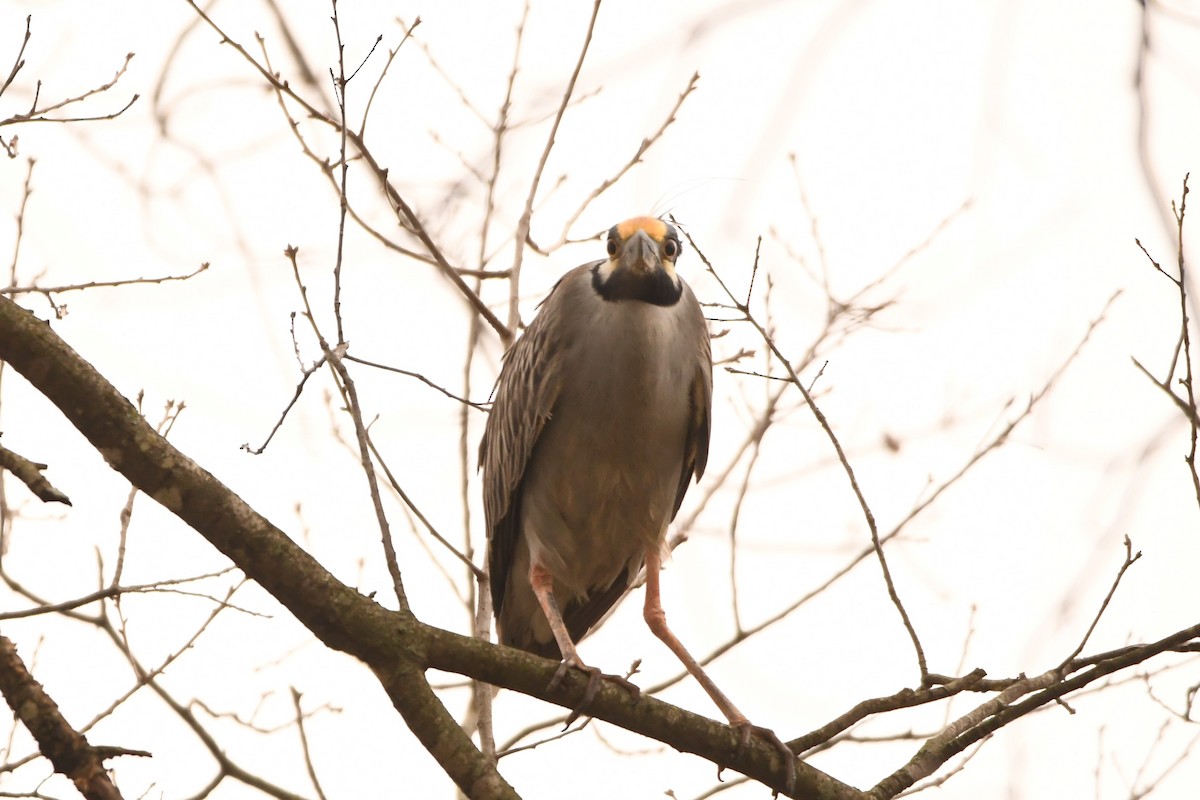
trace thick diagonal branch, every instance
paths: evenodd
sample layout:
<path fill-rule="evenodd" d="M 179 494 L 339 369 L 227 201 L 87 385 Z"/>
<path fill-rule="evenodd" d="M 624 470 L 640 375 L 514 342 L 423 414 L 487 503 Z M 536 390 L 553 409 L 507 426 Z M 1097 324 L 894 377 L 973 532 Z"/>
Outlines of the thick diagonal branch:
<path fill-rule="evenodd" d="M 264 587 L 326 645 L 354 655 L 380 673 L 392 676 L 382 683 L 394 705 L 418 737 L 464 791 L 480 786 L 495 787 L 495 792 L 476 796 L 516 798 L 516 794 L 478 751 L 430 689 L 423 672 L 425 627 L 407 613 L 389 611 L 341 582 L 224 484 L 174 447 L 140 416 L 134 406 L 41 320 L 0 295 L 0 358 L 16 369 L 69 419 L 115 470 L 202 535 L 252 579 Z"/>

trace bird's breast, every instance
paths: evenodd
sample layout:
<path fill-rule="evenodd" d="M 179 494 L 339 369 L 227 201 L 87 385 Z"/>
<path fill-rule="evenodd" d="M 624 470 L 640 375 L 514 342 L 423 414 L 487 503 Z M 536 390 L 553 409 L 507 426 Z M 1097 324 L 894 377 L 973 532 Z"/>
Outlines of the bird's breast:
<path fill-rule="evenodd" d="M 690 411 L 690 387 L 696 367 L 689 355 L 695 347 L 684 340 L 672 309 L 635 302 L 606 303 L 583 330 L 587 333 L 568 346 L 563 358 L 563 380 L 560 396 L 532 454 L 523 485 L 523 526 L 532 556 L 572 591 L 582 593 L 597 585 L 607 585 L 629 562 L 639 560 L 647 547 L 659 543 L 672 514 L 683 462 Z"/>

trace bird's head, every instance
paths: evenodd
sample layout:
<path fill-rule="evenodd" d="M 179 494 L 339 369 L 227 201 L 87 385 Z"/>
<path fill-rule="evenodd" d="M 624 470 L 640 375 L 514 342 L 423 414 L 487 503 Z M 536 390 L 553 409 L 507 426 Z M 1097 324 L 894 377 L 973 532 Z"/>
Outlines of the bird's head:
<path fill-rule="evenodd" d="M 593 271 L 593 284 L 597 292 L 607 301 L 634 300 L 662 306 L 674 305 L 682 294 L 682 286 L 675 270 L 675 262 L 681 250 L 681 242 L 675 227 L 658 218 L 642 216 L 630 219 L 613 226 L 607 233 L 606 245 L 608 260 L 597 264 Z"/>

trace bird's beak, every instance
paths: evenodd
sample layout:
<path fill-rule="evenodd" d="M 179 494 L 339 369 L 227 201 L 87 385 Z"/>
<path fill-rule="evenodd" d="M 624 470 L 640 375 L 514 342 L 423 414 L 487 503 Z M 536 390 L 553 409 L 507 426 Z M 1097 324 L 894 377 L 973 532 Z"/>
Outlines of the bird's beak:
<path fill-rule="evenodd" d="M 648 274 L 659 268 L 660 263 L 657 244 L 646 232 L 639 230 L 625 242 L 620 258 L 621 266 L 637 273 Z"/>

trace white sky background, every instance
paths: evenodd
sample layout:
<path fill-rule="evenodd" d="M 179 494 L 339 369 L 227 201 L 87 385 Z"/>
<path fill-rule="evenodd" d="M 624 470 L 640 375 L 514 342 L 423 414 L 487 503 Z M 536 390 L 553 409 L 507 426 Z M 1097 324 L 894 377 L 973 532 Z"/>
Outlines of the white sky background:
<path fill-rule="evenodd" d="M 1129 572 L 1086 652 L 1157 638 L 1197 621 L 1198 512 L 1184 464 L 1185 421 L 1130 363 L 1133 355 L 1161 376 L 1179 330 L 1175 292 L 1133 245 L 1137 236 L 1165 266 L 1175 261 L 1163 214 L 1200 150 L 1200 7 L 1153 7 L 1147 77 L 1149 176 L 1167 196 L 1153 197 L 1137 150 L 1139 7 L 1135 2 L 612 3 L 605 2 L 577 93 L 591 96 L 568 112 L 544 176 L 532 237 L 552 243 L 575 208 L 659 126 L 694 71 L 702 77 L 674 124 L 637 169 L 590 206 L 569 232 L 579 240 L 633 214 L 673 212 L 732 284 L 744 287 L 759 234 L 780 347 L 798 357 L 823 325 L 822 270 L 839 298 L 882 276 L 968 201 L 940 235 L 867 296 L 894 305 L 822 359 L 821 404 L 847 449 L 883 531 L 903 518 L 931 484 L 946 480 L 1045 384 L 1116 291 L 1122 292 L 1078 360 L 1017 433 L 928 511 L 890 551 L 892 569 L 935 672 L 1041 673 L 1072 652 L 1120 565 L 1126 533 L 1145 556 Z M 20 277 L 47 285 L 184 273 L 209 260 L 213 268 L 193 281 L 61 295 L 71 313 L 53 327 L 131 398 L 143 389 L 152 421 L 168 397 L 188 402 L 171 440 L 302 542 L 341 579 L 386 598 L 388 582 L 357 458 L 332 440 L 320 374 L 264 456 L 239 451 L 267 435 L 298 380 L 287 315 L 301 306 L 282 248 L 298 245 L 306 284 L 328 323 L 337 199 L 289 134 L 277 105 L 245 63 L 203 28 L 184 38 L 154 105 L 165 59 L 196 16 L 185 2 L 0 2 L 0 64 L 15 57 L 27 13 L 35 16 L 24 71 L 0 104 L 0 118 L 25 109 L 35 78 L 46 98 L 76 93 L 109 78 L 127 51 L 138 54 L 118 87 L 86 108 L 104 114 L 140 92 L 140 102 L 115 122 L 19 128 L 22 159 L 0 164 L 0 210 L 11 221 L 30 156 L 37 159 L 22 245 Z M 272 619 L 230 615 L 166 673 L 167 687 L 249 717 L 284 725 L 292 716 L 288 686 L 343 711 L 314 718 L 310 734 L 328 796 L 451 796 L 450 783 L 405 729 L 366 670 L 318 645 L 253 586 L 237 599 Z M 829 592 L 715 664 L 712 676 L 754 720 L 792 738 L 863 700 L 915 683 L 915 658 L 871 561 Z M 1166 715 L 1137 683 L 1017 722 L 938 792 L 945 797 L 1129 796 L 1144 761 L 1151 780 L 1196 740 L 1196 726 L 1174 721 L 1155 743 Z M 740 614 L 751 625 L 820 583 L 869 541 L 861 515 L 817 423 L 801 408 L 770 433 L 739 528 Z M 393 64 L 372 109 L 367 140 L 455 264 L 477 267 L 483 190 L 458 161 L 487 169 L 492 135 L 412 41 Z M 8 497 L 32 520 L 18 524 L 5 564 L 34 590 L 58 601 L 96 588 L 96 547 L 110 560 L 127 488 L 50 406 L 7 370 L 2 422 L 6 447 L 51 465 L 48 476 L 75 501 L 71 510 L 41 507 L 11 480 Z M 348 235 L 343 305 L 352 352 L 460 386 L 464 305 L 430 267 L 397 257 L 355 230 Z M 342 4 L 342 32 L 351 65 L 385 37 L 349 91 L 355 114 L 401 32 L 393 17 L 423 19 L 416 35 L 488 121 L 504 97 L 520 3 Z M 378 441 L 405 488 L 450 539 L 460 542 L 457 406 L 415 381 L 355 370 Z M 511 263 L 511 234 L 588 19 L 584 3 L 535 3 L 527 26 L 511 118 L 523 124 L 507 142 L 487 267 Z M 502 761 L 502 771 L 526 798 L 562 797 L 565 769 L 585 782 L 581 796 L 695 796 L 714 783 L 711 766 L 603 725 L 593 727 L 627 756 L 598 746 L 592 730 Z M 108 644 L 80 624 L 38 618 L 4 625 L 36 673 L 73 722 L 90 719 L 130 682 Z M 667 569 L 665 605 L 677 633 L 700 655 L 729 636 L 728 521 L 733 493 L 722 494 Z M 127 796 L 185 797 L 201 789 L 215 767 L 148 693 L 90 734 L 94 742 L 152 749 L 153 761 L 119 760 L 115 772 Z M 220 569 L 226 562 L 196 535 L 142 497 L 131 528 L 126 583 Z M 643 686 L 679 671 L 641 622 L 639 592 L 580 651 L 609 672 L 643 657 Z M 130 636 L 150 664 L 179 645 L 212 607 L 202 600 L 156 595 L 125 600 Z M 466 615 L 391 505 L 412 606 L 422 619 L 465 631 Z M 293 730 L 265 738 L 203 717 L 245 766 L 310 796 Z M 727 464 L 765 390 L 761 380 L 719 372 L 711 472 Z M 839 747 L 812 763 L 847 782 L 866 788 L 908 759 L 916 743 Z M 285 77 L 300 85 L 271 16 L 254 4 L 217 3 L 212 14 L 253 53 L 257 29 Z M 601 252 L 594 240 L 524 260 L 525 319 L 559 274 Z M 305 2 L 287 12 L 312 64 L 325 70 L 336 58 L 327 4 Z M 555 712 L 539 702 L 502 693 L 496 708 L 499 737 Z M 865 728 L 863 733 L 936 730 L 946 710 L 941 706 Z M 1197 675 L 1194 660 L 1157 683 L 1156 696 L 1177 709 Z M 1200 778 L 1195 757 L 1159 785 L 1155 797 L 1190 797 Z M 361 172 L 350 195 L 389 234 L 388 213 Z M 664 696 L 701 714 L 718 714 L 692 682 Z M 680 268 L 706 301 L 720 294 L 689 251 Z M 484 399 L 500 347 L 489 337 L 472 396 Z M 716 345 L 720 356 L 754 340 L 739 329 Z M 329 136 L 305 125 L 322 154 L 336 154 Z M 215 797 L 259 796 L 228 780 Z M 0 778 L 0 791 L 30 788 L 21 774 Z M 0 251 L 8 261 L 15 227 L 0 226 Z M 50 317 L 42 299 L 24 295 L 22 304 Z M 762 787 L 741 787 L 722 796 L 764 796 Z M 158 111 L 170 112 L 167 136 L 154 123 Z M 503 310 L 501 288 L 484 297 Z M 473 495 L 476 542 L 483 522 Z"/>

